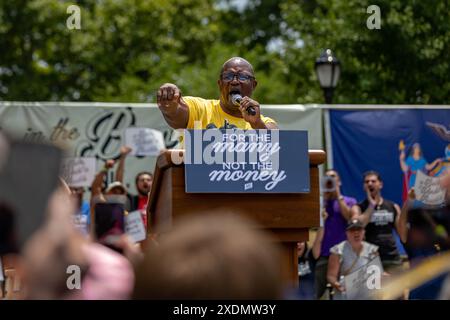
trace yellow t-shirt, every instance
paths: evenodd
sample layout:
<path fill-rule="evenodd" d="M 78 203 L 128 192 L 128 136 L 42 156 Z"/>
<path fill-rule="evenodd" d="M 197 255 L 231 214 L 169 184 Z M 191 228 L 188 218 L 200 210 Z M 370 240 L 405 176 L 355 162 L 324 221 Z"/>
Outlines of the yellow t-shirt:
<path fill-rule="evenodd" d="M 247 130 L 252 129 L 251 125 L 242 118 L 235 117 L 224 112 L 220 105 L 220 100 L 208 100 L 196 97 L 187 96 L 183 98 L 189 108 L 189 117 L 187 127 L 187 129 L 206 129 L 207 125 L 213 123 L 217 128 L 224 127 L 225 118 L 230 124 L 234 124 L 237 128 Z M 270 122 L 276 123 L 272 118 L 261 116 L 262 121 L 266 124 Z M 194 121 L 198 121 L 201 123 L 194 126 Z"/>

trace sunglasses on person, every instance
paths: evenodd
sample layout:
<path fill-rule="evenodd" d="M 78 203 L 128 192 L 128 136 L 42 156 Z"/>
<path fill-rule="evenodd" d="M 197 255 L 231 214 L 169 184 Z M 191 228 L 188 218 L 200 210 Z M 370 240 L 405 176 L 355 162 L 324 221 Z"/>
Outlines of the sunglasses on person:
<path fill-rule="evenodd" d="M 230 82 L 233 81 L 234 78 L 237 77 L 238 81 L 242 83 L 243 82 L 247 82 L 254 78 L 253 76 L 246 74 L 240 73 L 236 73 L 228 72 L 230 73 L 225 73 L 221 74 L 221 79 L 226 82 Z"/>

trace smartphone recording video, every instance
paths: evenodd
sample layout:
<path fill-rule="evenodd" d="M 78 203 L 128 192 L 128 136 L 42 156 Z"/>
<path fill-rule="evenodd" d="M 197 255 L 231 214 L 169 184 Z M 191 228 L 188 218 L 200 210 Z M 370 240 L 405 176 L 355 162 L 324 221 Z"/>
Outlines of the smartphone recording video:
<path fill-rule="evenodd" d="M 99 242 L 109 247 L 113 247 L 119 238 L 124 232 L 124 213 L 125 211 L 123 203 L 97 203 L 94 208 L 95 212 L 95 235 L 98 241 Z"/>
<path fill-rule="evenodd" d="M 0 173 L 0 254 L 18 251 L 35 231 L 40 227 L 45 220 L 45 215 L 47 208 L 48 200 L 57 187 L 59 171 L 62 155 L 62 150 L 52 145 L 25 142 L 12 139 L 8 144 L 8 150 L 2 154 Z"/>

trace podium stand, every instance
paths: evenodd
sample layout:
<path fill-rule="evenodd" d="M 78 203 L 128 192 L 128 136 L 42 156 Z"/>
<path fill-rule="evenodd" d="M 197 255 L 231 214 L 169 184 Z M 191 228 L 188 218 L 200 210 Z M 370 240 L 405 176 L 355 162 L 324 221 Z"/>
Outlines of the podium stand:
<path fill-rule="evenodd" d="M 183 164 L 177 165 L 172 162 L 174 152 L 179 157 L 183 155 L 184 150 L 169 150 L 158 157 L 154 174 L 154 179 L 150 197 L 150 201 L 147 210 L 150 232 L 160 234 L 170 231 L 173 224 L 181 217 L 194 213 L 205 212 L 213 215 L 216 209 L 224 209 L 238 213 L 255 221 L 264 228 L 272 233 L 281 244 L 281 266 L 282 274 L 286 284 L 298 286 L 298 266 L 296 242 L 307 241 L 309 237 L 309 228 L 318 227 L 320 222 L 319 183 L 319 176 L 318 165 L 324 163 L 326 155 L 322 150 L 309 150 L 310 168 L 310 193 L 282 194 L 228 193 L 185 193 L 185 169 Z"/>

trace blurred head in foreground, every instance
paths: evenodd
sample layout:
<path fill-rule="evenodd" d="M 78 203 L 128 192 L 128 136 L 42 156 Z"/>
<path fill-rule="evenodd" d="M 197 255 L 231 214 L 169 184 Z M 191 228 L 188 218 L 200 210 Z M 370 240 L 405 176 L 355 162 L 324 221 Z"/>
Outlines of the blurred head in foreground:
<path fill-rule="evenodd" d="M 181 222 L 169 233 L 161 237 L 160 245 L 148 248 L 143 263 L 137 268 L 134 295 L 134 299 L 274 299 L 281 297 L 280 263 L 278 249 L 273 239 L 262 231 L 256 229 L 254 224 L 243 218 L 231 215 L 222 214 L 191 216 Z"/>

